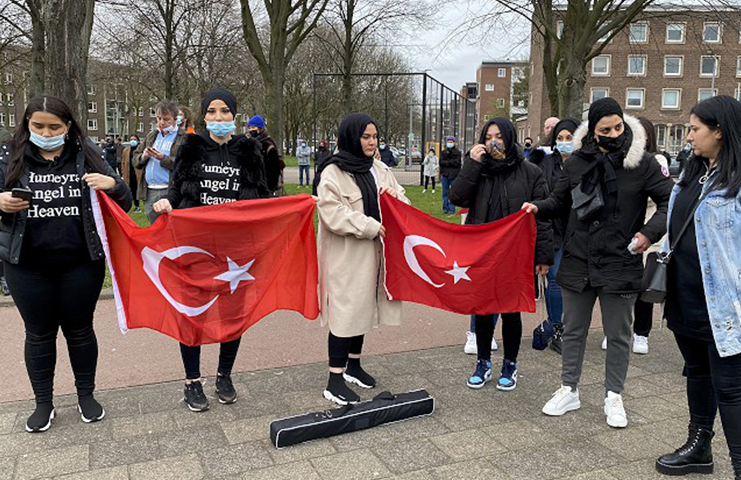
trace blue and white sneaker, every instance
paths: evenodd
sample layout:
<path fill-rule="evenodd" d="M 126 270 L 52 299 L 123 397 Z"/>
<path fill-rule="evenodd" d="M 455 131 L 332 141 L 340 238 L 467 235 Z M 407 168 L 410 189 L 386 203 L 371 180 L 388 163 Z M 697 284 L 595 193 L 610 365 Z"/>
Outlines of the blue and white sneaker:
<path fill-rule="evenodd" d="M 511 391 L 515 389 L 517 382 L 517 362 L 514 362 L 504 359 L 502 369 L 501 375 L 498 381 L 497 386 L 497 390 L 507 391 Z"/>
<path fill-rule="evenodd" d="M 479 359 L 476 364 L 476 368 L 474 374 L 467 380 L 467 386 L 474 389 L 479 389 L 484 387 L 484 385 L 492 379 L 492 365 L 490 360 Z"/>

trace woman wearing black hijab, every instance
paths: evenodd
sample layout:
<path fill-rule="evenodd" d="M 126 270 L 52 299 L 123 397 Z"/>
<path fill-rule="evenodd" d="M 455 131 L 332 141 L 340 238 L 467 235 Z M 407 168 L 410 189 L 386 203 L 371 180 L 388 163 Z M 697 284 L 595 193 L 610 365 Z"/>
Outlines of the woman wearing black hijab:
<path fill-rule="evenodd" d="M 516 140 L 515 127 L 507 118 L 494 118 L 487 123 L 482 130 L 478 144 L 471 149 L 458 176 L 449 193 L 449 198 L 454 205 L 469 208 L 466 224 L 480 224 L 492 222 L 518 212 L 522 203 L 546 198 L 548 190 L 543 172 L 537 166 L 525 161 L 522 150 Z M 496 312 L 502 315 L 502 324 L 504 360 L 497 388 L 504 391 L 511 391 L 516 387 L 518 366 L 517 361 L 522 333 L 521 313 L 517 312 Z M 480 389 L 492 378 L 491 352 L 490 347 L 494 331 L 495 314 L 475 315 L 475 325 L 478 357 L 475 371 L 466 384 L 471 388 Z M 536 270 L 539 274 L 546 274 L 553 261 L 553 246 L 551 221 L 538 221 L 535 256 Z"/>
<path fill-rule="evenodd" d="M 323 324 L 328 324 L 329 378 L 323 397 L 340 405 L 359 402 L 359 396 L 348 387 L 346 382 L 353 383 L 363 388 L 374 388 L 376 380 L 360 367 L 360 358 L 365 334 L 376 324 L 399 325 L 401 318 L 401 302 L 389 301 L 380 285 L 383 259 L 379 237 L 386 233 L 380 218 L 379 194 L 386 192 L 407 203 L 403 188 L 399 185 L 390 169 L 380 161 L 374 159 L 378 143 L 376 124 L 368 115 L 356 113 L 345 118 L 340 126 L 338 141 L 338 153 L 326 159 L 319 167 L 316 177 L 317 208 L 320 221 L 319 229 L 320 297 Z"/>
<path fill-rule="evenodd" d="M 221 204 L 269 196 L 260 146 L 256 140 L 240 134 L 234 134 L 236 128 L 234 121 L 237 110 L 237 100 L 226 90 L 217 88 L 208 92 L 202 102 L 202 112 L 206 125 L 206 131 L 196 134 L 188 134 L 178 153 L 167 197 L 154 204 L 152 209 L 159 214 L 166 214 L 175 209 Z M 180 348 L 186 376 L 184 391 L 184 401 L 190 410 L 196 412 L 205 411 L 210 407 L 204 391 L 200 368 L 201 346 L 188 346 L 181 343 Z M 232 341 L 221 343 L 215 387 L 219 402 L 223 404 L 233 404 L 238 398 L 230 376 L 238 351 L 241 338 Z"/>

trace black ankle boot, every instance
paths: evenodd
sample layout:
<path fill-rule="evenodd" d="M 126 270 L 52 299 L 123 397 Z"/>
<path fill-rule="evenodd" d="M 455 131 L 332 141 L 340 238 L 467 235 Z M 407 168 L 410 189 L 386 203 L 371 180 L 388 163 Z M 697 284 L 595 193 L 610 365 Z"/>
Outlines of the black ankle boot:
<path fill-rule="evenodd" d="M 695 424 L 690 423 L 688 428 L 689 432 L 687 442 L 673 453 L 661 456 L 656 462 L 656 470 L 662 474 L 675 476 L 686 475 L 691 473 L 712 474 L 714 466 L 712 455 L 711 443 L 714 433 Z"/>

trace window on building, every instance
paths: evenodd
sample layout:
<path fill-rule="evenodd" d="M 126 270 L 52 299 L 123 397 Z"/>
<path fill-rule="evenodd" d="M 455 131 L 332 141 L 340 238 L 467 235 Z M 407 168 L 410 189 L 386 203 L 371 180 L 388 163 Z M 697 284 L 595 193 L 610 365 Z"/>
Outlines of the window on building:
<path fill-rule="evenodd" d="M 680 109 L 681 93 L 681 89 L 662 89 L 662 109 Z"/>
<path fill-rule="evenodd" d="M 639 89 L 627 88 L 626 91 L 626 108 L 631 109 L 639 109 L 643 108 L 644 104 L 645 89 Z"/>
<path fill-rule="evenodd" d="M 492 92 L 496 89 L 494 88 L 494 84 L 486 84 L 485 87 L 485 91 Z"/>
<path fill-rule="evenodd" d="M 736 99 L 737 100 L 741 101 L 741 88 L 737 87 L 735 90 L 734 95 Z"/>
<path fill-rule="evenodd" d="M 643 55 L 628 55 L 628 76 L 642 76 L 646 75 L 646 70 L 647 56 Z"/>
<path fill-rule="evenodd" d="M 683 148 L 686 142 L 685 127 L 684 125 L 673 125 L 670 130 L 669 147 L 669 154 L 675 155 Z"/>
<path fill-rule="evenodd" d="M 6 118 L 5 113 L 1 113 L 0 111 L 0 127 L 4 127 L 5 126 L 5 122 Z"/>
<path fill-rule="evenodd" d="M 156 128 L 156 122 L 150 122 L 150 130 L 155 130 Z"/>
<path fill-rule="evenodd" d="M 13 82 L 13 74 L 10 72 L 6 72 L 5 77 L 5 83 L 8 84 L 12 84 Z"/>
<path fill-rule="evenodd" d="M 90 131 L 97 131 L 98 129 L 98 123 L 97 119 L 88 119 L 87 129 Z"/>
<path fill-rule="evenodd" d="M 716 56 L 701 56 L 701 71 L 699 75 L 709 77 L 714 76 L 718 76 L 718 66 L 720 57 Z"/>
<path fill-rule="evenodd" d="M 88 103 L 88 112 L 91 113 L 97 113 L 97 102 L 93 101 L 89 102 Z"/>
<path fill-rule="evenodd" d="M 143 132 L 144 130 L 144 123 L 142 122 L 138 122 L 137 127 L 137 132 Z"/>
<path fill-rule="evenodd" d="M 90 95 L 95 95 L 95 87 L 92 85 L 88 85 L 87 88 L 87 94 Z"/>
<path fill-rule="evenodd" d="M 590 95 L 590 104 L 600 99 L 605 98 L 609 96 L 609 88 L 594 87 L 596 88 L 591 88 Z"/>
<path fill-rule="evenodd" d="M 664 61 L 664 75 L 669 76 L 678 77 L 683 75 L 683 57 L 679 56 L 665 56 Z"/>
<path fill-rule="evenodd" d="M 499 68 L 498 71 L 498 77 L 501 78 L 505 78 L 507 73 L 507 69 L 505 68 Z"/>
<path fill-rule="evenodd" d="M 711 98 L 717 95 L 717 89 L 705 88 L 701 88 L 699 89 L 698 90 L 698 102 Z"/>
<path fill-rule="evenodd" d="M 564 22 L 561 20 L 560 19 L 557 23 L 557 38 L 561 39 L 563 35 L 564 27 Z"/>
<path fill-rule="evenodd" d="M 737 77 L 741 77 L 741 56 L 738 56 L 737 59 L 737 70 L 736 75 Z"/>
<path fill-rule="evenodd" d="M 592 59 L 592 76 L 610 76 L 610 71 L 611 55 L 600 55 Z"/>
<path fill-rule="evenodd" d="M 150 110 L 150 118 L 154 118 L 156 117 L 156 113 L 154 107 L 151 107 Z"/>
<path fill-rule="evenodd" d="M 668 23 L 666 31 L 666 43 L 684 43 L 685 37 L 685 33 L 686 25 L 683 23 Z"/>
<path fill-rule="evenodd" d="M 16 125 L 16 118 L 15 113 L 10 113 L 8 119 L 8 126 L 11 127 L 15 127 Z"/>
<path fill-rule="evenodd" d="M 5 105 L 3 103 L 3 97 L 4 99 L 2 92 L 0 92 L 0 106 L 1 106 Z"/>
<path fill-rule="evenodd" d="M 722 28 L 721 23 L 717 22 L 705 22 L 703 30 L 703 41 L 707 43 L 720 43 L 721 41 Z"/>
<path fill-rule="evenodd" d="M 657 143 L 659 150 L 666 150 L 666 143 L 667 125 L 656 125 L 655 128 Z"/>
<path fill-rule="evenodd" d="M 12 107 L 14 106 L 14 94 L 12 93 L 6 93 L 5 97 L 6 99 L 7 106 Z"/>
<path fill-rule="evenodd" d="M 504 108 L 506 103 L 504 98 L 498 98 L 497 101 L 497 107 L 500 108 Z"/>
<path fill-rule="evenodd" d="M 143 117 L 144 115 L 144 111 L 143 107 L 139 107 L 137 114 L 138 117 Z"/>
<path fill-rule="evenodd" d="M 631 43 L 648 43 L 648 32 L 649 28 L 648 23 L 644 22 L 637 22 L 630 25 L 629 34 L 629 39 Z"/>

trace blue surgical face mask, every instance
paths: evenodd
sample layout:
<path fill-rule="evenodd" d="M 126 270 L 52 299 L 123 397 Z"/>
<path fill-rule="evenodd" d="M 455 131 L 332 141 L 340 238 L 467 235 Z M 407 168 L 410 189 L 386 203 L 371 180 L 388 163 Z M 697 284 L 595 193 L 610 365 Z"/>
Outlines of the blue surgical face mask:
<path fill-rule="evenodd" d="M 183 120 L 183 116 L 181 115 L 177 115 L 176 118 L 176 125 L 179 126 L 181 125 Z"/>
<path fill-rule="evenodd" d="M 35 145 L 42 150 L 47 151 L 54 151 L 58 149 L 64 145 L 65 141 L 65 134 L 60 135 L 52 137 L 45 137 L 41 135 L 35 133 L 31 131 L 30 134 L 30 141 Z"/>
<path fill-rule="evenodd" d="M 218 137 L 223 138 L 227 136 L 233 132 L 236 128 L 235 121 L 224 121 L 222 122 L 207 122 L 206 127 L 208 131 L 212 133 Z"/>
<path fill-rule="evenodd" d="M 305 143 L 303 143 L 301 144 L 302 148 L 304 148 L 308 145 Z"/>
<path fill-rule="evenodd" d="M 446 145 L 446 147 L 452 149 L 454 147 L 454 143 L 452 142 L 447 142 Z"/>
<path fill-rule="evenodd" d="M 138 144 L 139 143 L 135 140 L 131 140 L 130 142 L 130 146 L 133 148 L 136 148 Z"/>
<path fill-rule="evenodd" d="M 177 131 L 178 129 L 177 125 L 173 125 L 164 128 L 163 131 L 166 134 L 170 134 Z"/>
<path fill-rule="evenodd" d="M 563 155 L 569 155 L 573 153 L 574 151 L 574 146 L 572 142 L 557 142 L 556 145 L 557 150 Z"/>
<path fill-rule="evenodd" d="M 386 146 L 384 145 L 380 145 L 379 148 L 381 150 L 385 150 Z"/>

